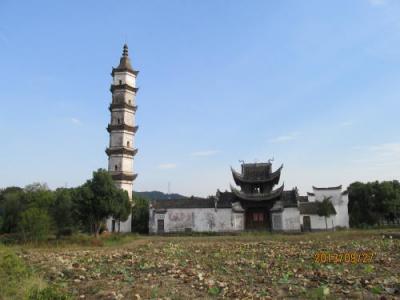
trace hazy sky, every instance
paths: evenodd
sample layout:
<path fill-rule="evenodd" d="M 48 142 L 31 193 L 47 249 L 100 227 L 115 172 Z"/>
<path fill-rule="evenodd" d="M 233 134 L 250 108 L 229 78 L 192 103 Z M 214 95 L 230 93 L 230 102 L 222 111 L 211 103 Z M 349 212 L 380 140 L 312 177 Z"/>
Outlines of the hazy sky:
<path fill-rule="evenodd" d="M 0 0 L 0 187 L 15 185 L 23 186 L 33 182 L 47 182 L 51 188 L 81 185 L 97 167 L 107 168 L 106 148 L 109 138 L 106 128 L 109 118 L 111 67 L 118 64 L 124 42 L 128 43 L 133 66 L 140 71 L 137 119 L 139 127 L 135 144 L 140 150 L 135 158 L 135 170 L 139 175 L 134 185 L 135 191 L 156 190 L 166 191 L 170 181 L 171 191 L 189 195 L 205 196 L 228 188 L 232 180 L 230 166 L 240 169 L 239 159 L 247 162 L 262 161 L 274 157 L 274 169 L 284 164 L 281 180 L 288 189 L 297 185 L 303 195 L 313 186 L 347 185 L 354 181 L 400 179 L 400 0 L 315 0 L 235 1 L 231 0 L 127 1 L 24 1 Z"/>

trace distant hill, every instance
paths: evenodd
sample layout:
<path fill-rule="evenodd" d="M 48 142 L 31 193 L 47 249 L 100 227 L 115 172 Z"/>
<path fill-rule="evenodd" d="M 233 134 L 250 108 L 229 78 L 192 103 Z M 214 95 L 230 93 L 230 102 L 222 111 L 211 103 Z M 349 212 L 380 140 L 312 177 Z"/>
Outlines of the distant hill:
<path fill-rule="evenodd" d="M 150 200 L 160 200 L 177 199 L 188 198 L 184 196 L 179 194 L 174 193 L 172 194 L 166 194 L 162 192 L 158 191 L 144 191 L 142 192 L 134 192 L 134 196 L 136 195 L 140 197 L 146 198 Z"/>

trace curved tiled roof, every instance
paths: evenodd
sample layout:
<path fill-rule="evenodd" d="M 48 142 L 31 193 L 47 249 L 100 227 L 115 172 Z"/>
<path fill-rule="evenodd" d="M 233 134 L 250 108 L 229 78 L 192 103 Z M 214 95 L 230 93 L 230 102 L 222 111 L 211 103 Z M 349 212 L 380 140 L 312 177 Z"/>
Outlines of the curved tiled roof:
<path fill-rule="evenodd" d="M 300 214 L 305 215 L 317 215 L 318 213 L 318 209 L 319 207 L 318 202 L 300 202 L 299 204 L 299 208 Z"/>
<path fill-rule="evenodd" d="M 264 193 L 248 194 L 238 190 L 231 185 L 231 189 L 234 194 L 239 198 L 242 200 L 245 200 L 257 202 L 271 200 L 280 197 L 284 188 L 284 184 L 282 184 L 282 186 L 274 190 L 269 193 Z"/>
<path fill-rule="evenodd" d="M 128 46 L 125 44 L 123 48 L 123 53 L 119 64 L 117 68 L 113 68 L 112 73 L 113 76 L 115 72 L 130 72 L 136 75 L 138 74 L 138 71 L 134 70 L 131 64 L 128 53 Z"/>
<path fill-rule="evenodd" d="M 189 198 L 176 199 L 164 200 L 155 200 L 151 201 L 152 207 L 156 209 L 163 209 L 186 208 L 215 208 L 215 204 L 216 198 L 205 198 L 191 197 Z M 232 208 L 232 202 L 221 199 L 216 202 L 216 208 Z"/>
<path fill-rule="evenodd" d="M 280 175 L 281 171 L 283 167 L 283 165 L 281 165 L 276 171 L 271 173 L 264 177 L 247 178 L 240 173 L 235 170 L 231 167 L 232 174 L 235 182 L 238 186 L 242 183 L 264 183 L 271 182 L 275 184 L 279 183 Z"/>
<path fill-rule="evenodd" d="M 317 187 L 313 186 L 311 187 L 315 190 L 333 190 L 342 189 L 342 185 L 338 185 L 340 186 L 328 187 Z"/>
<path fill-rule="evenodd" d="M 300 202 L 299 204 L 299 208 L 300 214 L 305 215 L 318 215 L 319 206 L 320 202 Z M 331 203 L 334 213 L 332 214 L 336 215 L 336 211 L 333 205 Z"/>

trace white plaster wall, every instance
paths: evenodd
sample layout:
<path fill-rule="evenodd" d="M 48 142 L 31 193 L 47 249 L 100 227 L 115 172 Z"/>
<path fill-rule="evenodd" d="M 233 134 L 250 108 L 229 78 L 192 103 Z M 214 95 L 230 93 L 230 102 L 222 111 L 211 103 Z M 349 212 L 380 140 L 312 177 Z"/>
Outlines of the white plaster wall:
<path fill-rule="evenodd" d="M 120 155 L 111 155 L 110 157 L 109 155 L 108 166 L 108 171 L 110 172 L 121 171 L 122 167 L 122 160 Z M 115 170 L 115 166 L 117 166 L 117 170 Z"/>
<path fill-rule="evenodd" d="M 150 207 L 149 210 L 149 233 L 155 233 L 157 232 L 157 228 L 156 219 L 161 217 L 158 215 L 160 214 L 156 214 L 153 208 Z"/>
<path fill-rule="evenodd" d="M 116 172 L 122 171 L 126 173 L 133 173 L 133 157 L 125 155 L 116 154 L 109 156 L 109 158 L 108 171 L 113 172 L 118 171 Z M 115 165 L 117 165 L 117 170 L 115 170 Z"/>
<path fill-rule="evenodd" d="M 123 118 L 125 123 L 126 124 L 130 126 L 134 126 L 135 124 L 135 115 L 132 111 L 126 110 L 125 109 Z"/>
<path fill-rule="evenodd" d="M 131 216 L 130 214 L 127 221 L 123 222 L 120 223 L 120 232 L 123 233 L 127 233 L 131 232 L 131 227 L 132 219 L 131 221 Z M 107 230 L 110 232 L 112 232 L 112 218 L 108 218 L 110 219 L 107 219 L 106 224 Z M 118 232 L 118 221 L 116 221 L 115 224 L 115 232 Z"/>
<path fill-rule="evenodd" d="M 335 204 L 340 202 L 342 197 L 342 193 L 341 189 L 323 190 L 319 190 L 313 189 L 313 193 L 315 194 L 315 201 L 323 201 L 325 197 L 330 197 L 330 201 L 335 205 Z"/>
<path fill-rule="evenodd" d="M 135 105 L 136 103 L 136 93 L 128 90 L 126 90 L 122 92 L 124 95 L 125 103 L 132 105 Z"/>
<path fill-rule="evenodd" d="M 114 110 L 113 110 L 111 114 L 111 124 L 114 125 L 123 124 L 124 122 L 124 114 L 123 110 L 118 111 Z M 118 124 L 118 118 L 120 122 Z"/>
<path fill-rule="evenodd" d="M 303 225 L 303 216 L 310 216 L 311 225 L 311 229 L 314 230 L 325 230 L 326 228 L 325 222 L 325 218 L 317 215 L 300 215 L 300 224 Z M 335 226 L 335 217 L 333 216 L 331 216 L 327 218 L 327 221 L 328 229 L 332 229 L 332 223 L 334 228 Z"/>
<path fill-rule="evenodd" d="M 334 205 L 335 209 L 337 213 L 335 217 L 335 226 L 339 226 L 349 228 L 349 224 L 348 205 L 348 195 L 342 195 L 342 200 L 340 204 L 338 204 Z"/>
<path fill-rule="evenodd" d="M 157 232 L 157 221 L 160 217 L 164 219 L 164 232 L 176 232 L 183 231 L 187 228 L 189 228 L 193 231 L 204 232 L 212 231 L 217 232 L 238 231 L 243 230 L 244 222 L 243 213 L 233 213 L 231 208 L 216 209 L 218 210 L 216 212 L 214 208 L 194 208 L 190 209 L 168 209 L 165 214 L 158 214 L 153 211 L 155 210 L 150 209 L 149 224 L 149 228 L 150 232 L 155 233 Z"/>
<path fill-rule="evenodd" d="M 295 208 L 285 208 L 282 213 L 282 222 L 283 230 L 286 231 L 299 231 L 301 230 L 300 225 L 300 215 L 299 210 L 296 206 Z"/>
<path fill-rule="evenodd" d="M 312 189 L 315 196 L 310 199 L 309 195 L 309 201 L 313 200 L 316 201 L 322 201 L 326 197 L 330 197 L 330 200 L 334 206 L 337 214 L 335 216 L 331 216 L 334 222 L 334 226 L 339 226 L 349 228 L 348 202 L 348 194 L 343 195 L 341 189 L 324 190 L 320 190 Z M 332 227 L 332 222 L 327 225 Z M 316 220 L 317 223 L 320 222 Z"/>
<path fill-rule="evenodd" d="M 133 146 L 134 138 L 134 134 L 124 131 L 113 131 L 111 135 L 110 136 L 110 147 L 117 147 L 126 146 L 128 141 L 130 142 L 132 148 Z"/>
<path fill-rule="evenodd" d="M 130 126 L 134 126 L 135 118 L 134 114 L 132 111 L 121 109 L 114 109 L 111 114 L 111 124 L 113 125 L 122 124 L 126 124 Z M 120 123 L 118 123 L 118 118 L 120 121 Z"/>
<path fill-rule="evenodd" d="M 244 230 L 244 213 L 242 212 L 232 212 L 233 222 L 233 230 L 236 231 L 240 231 Z"/>
<path fill-rule="evenodd" d="M 115 72 L 114 74 L 113 83 L 114 85 L 118 85 L 121 79 L 122 84 L 128 84 L 129 86 L 136 87 L 136 77 L 132 74 L 128 72 Z"/>
<path fill-rule="evenodd" d="M 123 155 L 122 164 L 122 170 L 127 173 L 133 173 L 133 157 L 129 156 Z"/>
<path fill-rule="evenodd" d="M 136 101 L 136 93 L 132 91 L 128 90 L 115 90 L 113 94 L 113 99 L 118 99 L 118 102 L 114 102 L 116 103 L 120 103 L 121 99 L 121 98 L 125 100 L 122 101 L 130 105 L 135 105 Z M 112 100 L 115 101 L 117 100 Z"/>
<path fill-rule="evenodd" d="M 123 139 L 124 135 L 123 132 L 120 131 L 118 132 L 113 131 L 110 136 L 110 147 L 119 147 L 123 145 Z"/>
<path fill-rule="evenodd" d="M 282 213 L 278 212 L 275 212 L 271 214 L 272 225 L 272 229 L 275 231 L 281 231 L 283 230 Z"/>
<path fill-rule="evenodd" d="M 116 186 L 128 192 L 128 193 L 130 200 L 132 200 L 133 182 L 129 181 L 115 181 Z"/>

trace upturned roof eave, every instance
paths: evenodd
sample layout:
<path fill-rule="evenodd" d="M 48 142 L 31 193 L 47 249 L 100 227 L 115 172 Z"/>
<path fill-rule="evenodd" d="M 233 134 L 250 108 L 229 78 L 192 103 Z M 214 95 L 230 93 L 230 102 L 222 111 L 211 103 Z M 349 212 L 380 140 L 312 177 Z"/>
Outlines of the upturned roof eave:
<path fill-rule="evenodd" d="M 242 174 L 238 172 L 232 167 L 231 168 L 232 174 L 236 185 L 240 185 L 242 183 L 262 183 L 273 182 L 276 184 L 279 182 L 281 171 L 283 167 L 283 163 L 277 170 L 269 174 L 267 178 L 257 179 L 252 179 L 254 180 L 249 179 L 245 179 Z"/>
<path fill-rule="evenodd" d="M 251 194 L 246 194 L 238 190 L 231 185 L 231 190 L 239 199 L 249 201 L 259 202 L 272 200 L 277 198 L 281 196 L 282 193 L 284 188 L 284 184 L 282 184 L 282 186 L 278 188 L 267 194 L 257 194 L 249 195 Z"/>

